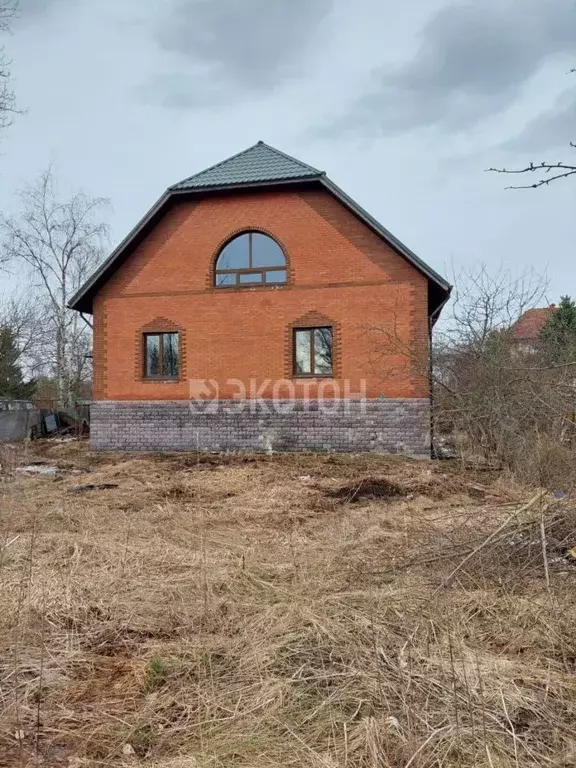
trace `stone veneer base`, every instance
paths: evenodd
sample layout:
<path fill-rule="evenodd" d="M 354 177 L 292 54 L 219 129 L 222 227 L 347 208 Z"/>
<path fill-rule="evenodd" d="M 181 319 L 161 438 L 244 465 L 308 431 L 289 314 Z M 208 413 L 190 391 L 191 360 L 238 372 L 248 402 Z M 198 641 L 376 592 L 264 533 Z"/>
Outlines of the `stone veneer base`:
<path fill-rule="evenodd" d="M 91 404 L 91 449 L 98 451 L 303 451 L 366 452 L 404 454 L 416 457 L 430 457 L 430 401 L 426 399 L 375 399 L 371 400 L 338 400 L 320 403 L 307 401 L 225 401 L 198 403 L 183 401 L 99 401 Z"/>

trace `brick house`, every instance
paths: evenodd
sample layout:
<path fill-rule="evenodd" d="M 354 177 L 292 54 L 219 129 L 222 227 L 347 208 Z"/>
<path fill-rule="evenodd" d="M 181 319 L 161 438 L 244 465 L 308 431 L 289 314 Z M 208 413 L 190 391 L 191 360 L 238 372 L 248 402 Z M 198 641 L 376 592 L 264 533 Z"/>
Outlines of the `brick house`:
<path fill-rule="evenodd" d="M 430 454 L 430 384 L 425 365 L 416 365 L 408 349 L 427 361 L 430 331 L 450 293 L 450 285 L 328 179 L 326 174 L 261 143 L 169 188 L 144 218 L 71 300 L 71 308 L 94 316 L 94 374 L 91 443 L 96 450 L 209 450 L 248 449 L 404 452 L 422 456 Z M 384 349 L 374 364 L 375 337 L 369 329 L 391 326 L 399 343 Z"/>
<path fill-rule="evenodd" d="M 511 329 L 513 339 L 521 353 L 531 353 L 537 350 L 541 332 L 550 316 L 556 309 L 556 305 L 552 304 L 547 307 L 532 308 L 525 311 L 514 324 Z"/>

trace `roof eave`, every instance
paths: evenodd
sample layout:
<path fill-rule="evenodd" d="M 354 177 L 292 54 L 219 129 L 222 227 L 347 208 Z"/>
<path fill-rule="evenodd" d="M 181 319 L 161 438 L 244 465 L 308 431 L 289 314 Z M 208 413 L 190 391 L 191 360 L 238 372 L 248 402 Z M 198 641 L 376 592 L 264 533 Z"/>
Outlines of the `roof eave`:
<path fill-rule="evenodd" d="M 452 287 L 447 281 L 425 263 L 412 251 L 390 232 L 332 181 L 325 175 L 320 181 L 322 185 L 338 198 L 341 202 L 368 226 L 387 242 L 401 255 L 405 258 L 420 272 L 439 287 L 446 295 L 446 301 L 448 300 Z"/>
<path fill-rule="evenodd" d="M 450 299 L 453 286 L 449 284 L 448 290 L 443 294 L 442 298 L 432 311 L 429 310 L 430 326 L 433 329 L 438 320 L 443 309 L 449 300 Z M 429 306 L 430 304 L 430 293 L 429 295 Z"/>
<path fill-rule="evenodd" d="M 105 274 L 118 258 L 121 254 L 142 231 L 155 216 L 157 216 L 171 197 L 171 193 L 168 189 L 156 202 L 133 229 L 121 242 L 109 256 L 72 297 L 67 306 L 71 309 L 81 312 L 92 314 L 92 299 L 88 299 L 88 304 L 84 301 L 91 290 Z"/>

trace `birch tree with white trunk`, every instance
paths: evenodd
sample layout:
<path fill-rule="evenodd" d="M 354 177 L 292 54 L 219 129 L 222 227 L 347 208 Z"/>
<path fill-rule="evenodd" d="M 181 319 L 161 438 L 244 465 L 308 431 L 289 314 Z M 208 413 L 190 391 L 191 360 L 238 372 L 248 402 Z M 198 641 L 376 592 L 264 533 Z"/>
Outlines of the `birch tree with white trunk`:
<path fill-rule="evenodd" d="M 57 386 L 57 396 L 60 407 L 64 408 L 70 404 L 71 387 L 74 377 L 79 348 L 86 347 L 86 335 L 89 329 L 83 330 L 79 314 L 67 308 L 69 301 L 102 259 L 108 229 L 102 218 L 108 203 L 104 198 L 92 198 L 81 190 L 65 200 L 59 197 L 52 169 L 48 169 L 33 183 L 20 192 L 21 210 L 18 216 L 1 217 L 0 224 L 3 230 L 3 253 L 11 264 L 20 264 L 28 271 L 30 278 L 30 301 L 47 306 L 43 332 L 46 336 L 51 353 Z"/>

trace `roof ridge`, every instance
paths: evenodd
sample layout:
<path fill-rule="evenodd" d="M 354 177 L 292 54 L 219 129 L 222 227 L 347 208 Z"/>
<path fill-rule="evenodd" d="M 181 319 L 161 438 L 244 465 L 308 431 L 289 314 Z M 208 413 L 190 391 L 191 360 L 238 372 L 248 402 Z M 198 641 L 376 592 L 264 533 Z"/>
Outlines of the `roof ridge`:
<path fill-rule="evenodd" d="M 196 173 L 170 186 L 169 189 L 173 189 L 185 183 L 219 167 L 249 152 L 259 145 L 265 143 L 260 141 L 255 144 L 235 154 Z"/>
<path fill-rule="evenodd" d="M 299 169 L 302 169 L 303 175 L 321 177 L 325 176 L 325 172 L 319 170 L 273 147 L 265 142 L 260 140 L 255 144 L 243 150 L 176 183 L 170 186 L 168 190 L 178 190 L 193 182 L 202 180 L 204 176 L 235 161 L 259 148 L 263 148 L 277 157 L 288 161 Z"/>
<path fill-rule="evenodd" d="M 320 175 L 324 175 L 327 173 L 325 171 L 321 171 L 318 169 L 272 146 L 263 141 L 259 141 L 255 146 L 263 146 L 286 159 L 287 159 L 299 165 L 308 170 Z M 253 147 L 249 148 L 252 149 Z"/>

